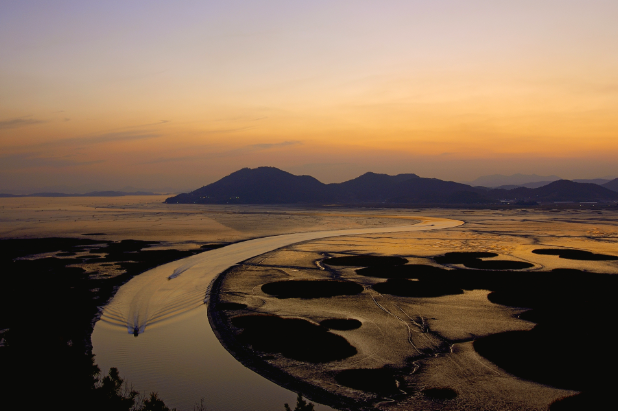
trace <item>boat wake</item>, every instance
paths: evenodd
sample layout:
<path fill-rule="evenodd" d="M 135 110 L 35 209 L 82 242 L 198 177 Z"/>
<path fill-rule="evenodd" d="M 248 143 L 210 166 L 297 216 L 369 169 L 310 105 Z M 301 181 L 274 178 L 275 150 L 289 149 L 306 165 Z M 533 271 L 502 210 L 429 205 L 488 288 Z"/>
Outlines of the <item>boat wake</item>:
<path fill-rule="evenodd" d="M 145 332 L 146 328 L 162 322 L 203 305 L 210 285 L 217 275 L 233 265 L 259 255 L 290 244 L 322 238 L 338 236 L 405 231 L 418 231 L 452 227 L 464 224 L 461 221 L 429 218 L 419 224 L 390 227 L 338 230 L 289 234 L 255 239 L 233 244 L 217 249 L 203 252 L 184 259 L 169 263 L 155 268 L 135 277 L 121 288 L 109 305 L 105 307 L 101 317 L 103 322 L 126 329 L 127 333 L 136 336 Z"/>

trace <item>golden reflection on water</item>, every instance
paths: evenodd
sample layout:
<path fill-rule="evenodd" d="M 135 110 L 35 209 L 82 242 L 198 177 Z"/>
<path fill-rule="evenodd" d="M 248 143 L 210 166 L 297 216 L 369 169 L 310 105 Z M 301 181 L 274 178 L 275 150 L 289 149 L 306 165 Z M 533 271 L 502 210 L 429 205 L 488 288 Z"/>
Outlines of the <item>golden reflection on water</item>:
<path fill-rule="evenodd" d="M 304 252 L 306 261 L 285 261 L 289 265 L 313 264 L 312 253 L 318 250 L 331 252 L 392 254 L 408 256 L 411 261 L 451 251 L 491 251 L 511 259 L 530 261 L 535 264 L 534 270 L 547 270 L 557 268 L 573 268 L 594 272 L 618 273 L 618 263 L 614 261 L 575 261 L 544 255 L 531 255 L 531 249 L 542 247 L 567 247 L 614 255 L 618 255 L 618 213 L 614 211 L 562 210 L 557 212 L 528 210 L 421 210 L 390 209 L 378 210 L 356 209 L 305 209 L 301 207 L 167 205 L 162 203 L 164 196 L 108 198 L 0 198 L 0 238 L 64 236 L 90 238 L 82 234 L 105 233 L 94 237 L 109 240 L 134 239 L 164 241 L 164 247 L 191 248 L 202 242 L 230 242 L 271 235 L 295 232 L 388 226 L 394 223 L 390 216 L 427 216 L 461 219 L 467 223 L 463 226 L 442 231 L 368 235 L 312 241 L 296 248 L 284 258 L 293 260 Z M 243 366 L 234 361 L 234 366 L 222 365 L 219 361 L 231 355 L 218 344 L 205 347 L 198 344 L 210 329 L 203 306 L 180 316 L 155 324 L 137 338 L 127 331 L 126 327 L 117 333 L 94 334 L 93 340 L 104 338 L 97 343 L 112 348 L 98 353 L 96 360 L 104 371 L 109 366 L 134 370 L 134 374 L 123 373 L 127 380 L 136 383 L 136 389 L 177 392 L 164 399 L 174 406 L 189 410 L 204 395 L 209 410 L 216 410 L 219 401 L 229 401 L 230 395 L 238 404 L 236 409 L 260 409 L 256 404 L 271 404 L 274 397 L 279 404 L 294 402 L 295 396 L 264 380 L 264 385 L 254 384 L 241 396 L 230 392 L 219 383 L 235 384 Z M 204 375 L 215 369 L 218 378 L 205 385 L 195 386 L 196 381 L 210 378 Z M 148 351 L 160 353 L 154 358 L 142 354 Z M 195 338 L 177 339 L 178 335 L 195 335 Z M 445 365 L 439 365 L 440 372 L 447 372 Z M 159 348 L 145 351 L 145 346 Z M 150 371 L 155 359 L 158 365 Z M 102 323 L 100 327 L 114 327 Z"/>
<path fill-rule="evenodd" d="M 278 404 L 282 410 L 284 402 L 292 403 L 295 399 L 295 394 L 282 389 L 264 378 L 252 378 L 250 383 L 243 380 L 243 376 L 247 375 L 244 366 L 239 363 L 214 339 L 214 344 L 203 345 L 209 342 L 210 327 L 206 313 L 206 305 L 170 320 L 148 327 L 147 331 L 136 338 L 123 327 L 119 328 L 105 323 L 98 324 L 93 335 L 93 340 L 97 346 L 110 348 L 96 350 L 96 361 L 103 371 L 113 366 L 117 367 L 128 381 L 132 382 L 137 390 L 158 391 L 167 404 L 182 410 L 190 410 L 203 396 L 208 410 L 271 410 L 273 404 Z M 234 392 L 231 387 L 242 387 L 243 392 Z M 320 410 L 330 409 L 321 405 Z"/>

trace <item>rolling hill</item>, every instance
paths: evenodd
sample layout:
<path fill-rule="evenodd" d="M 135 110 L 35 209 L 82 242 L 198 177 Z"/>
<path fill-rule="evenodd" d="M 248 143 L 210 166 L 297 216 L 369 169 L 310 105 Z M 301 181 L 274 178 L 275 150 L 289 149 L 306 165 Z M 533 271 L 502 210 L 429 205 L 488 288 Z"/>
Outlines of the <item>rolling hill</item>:
<path fill-rule="evenodd" d="M 432 178 L 423 178 L 413 174 L 401 174 L 393 176 L 368 172 L 352 180 L 339 183 L 325 184 L 310 176 L 297 176 L 273 167 L 259 167 L 254 169 L 244 168 L 229 175 L 218 181 L 191 192 L 168 198 L 165 202 L 171 204 L 291 204 L 297 203 L 312 204 L 326 204 L 331 203 L 348 204 L 373 203 L 435 205 L 462 205 L 499 203 L 503 200 L 507 199 L 525 203 L 536 202 L 559 202 L 618 201 L 618 193 L 596 184 L 578 183 L 567 180 L 559 180 L 538 188 L 491 189 Z"/>
<path fill-rule="evenodd" d="M 618 192 L 618 178 L 615 179 L 610 181 L 602 185 L 604 187 L 613 191 Z"/>

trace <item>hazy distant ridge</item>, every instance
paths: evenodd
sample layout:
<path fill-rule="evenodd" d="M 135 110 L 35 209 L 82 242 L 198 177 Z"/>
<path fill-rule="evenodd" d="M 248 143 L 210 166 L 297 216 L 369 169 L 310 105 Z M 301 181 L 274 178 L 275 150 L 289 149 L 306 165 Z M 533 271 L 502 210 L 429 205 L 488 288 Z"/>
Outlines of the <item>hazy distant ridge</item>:
<path fill-rule="evenodd" d="M 618 192 L 618 178 L 615 179 L 610 181 L 602 185 L 604 187 L 613 191 L 614 191 Z"/>
<path fill-rule="evenodd" d="M 365 203 L 414 204 L 478 204 L 497 203 L 503 200 L 527 203 L 533 202 L 592 201 L 618 201 L 618 193 L 600 185 L 587 183 L 578 183 L 567 180 L 559 180 L 537 188 L 518 187 L 510 190 L 475 187 L 465 184 L 431 178 L 422 178 L 414 174 L 402 174 L 393 176 L 382 174 L 368 173 L 343 183 L 325 184 L 310 176 L 297 176 L 273 167 L 260 167 L 255 169 L 244 168 L 229 175 L 216 182 L 191 192 L 168 198 L 165 203 L 227 204 L 275 204 L 310 203 L 316 204 L 339 203 L 348 204 Z"/>
<path fill-rule="evenodd" d="M 547 176 L 541 176 L 534 174 L 522 174 L 518 173 L 509 176 L 500 174 L 482 176 L 469 183 L 471 186 L 480 186 L 494 188 L 502 186 L 526 186 L 535 183 L 543 183 L 547 184 L 561 179 L 560 177 L 555 175 Z M 538 186 L 534 187 L 528 187 L 531 188 L 537 188 Z"/>
<path fill-rule="evenodd" d="M 6 194 L 0 193 L 0 197 L 110 197 L 133 196 L 160 195 L 156 193 L 150 192 L 131 192 L 109 191 L 95 191 L 97 192 L 92 192 L 80 194 L 75 193 L 71 194 L 63 193 L 51 192 L 47 192 L 28 194 L 24 195 L 14 194 Z"/>

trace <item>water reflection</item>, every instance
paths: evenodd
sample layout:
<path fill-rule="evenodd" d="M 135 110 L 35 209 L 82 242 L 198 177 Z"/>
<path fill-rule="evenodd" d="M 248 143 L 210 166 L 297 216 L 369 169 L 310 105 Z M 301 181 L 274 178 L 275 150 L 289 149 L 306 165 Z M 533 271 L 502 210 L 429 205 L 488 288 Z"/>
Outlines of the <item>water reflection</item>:
<path fill-rule="evenodd" d="M 224 349 L 210 327 L 204 302 L 210 282 L 221 272 L 234 264 L 283 246 L 313 239 L 343 235 L 445 228 L 460 225 L 460 221 L 441 219 L 430 223 L 410 224 L 390 227 L 299 233 L 261 238 L 231 245 L 157 267 L 133 279 L 119 290 L 114 299 L 106 308 L 92 335 L 92 340 L 98 364 L 103 368 L 117 366 L 137 388 L 158 391 L 168 404 L 179 409 L 191 409 L 196 399 L 206 392 L 210 409 L 245 411 L 271 410 L 276 406 L 290 400 L 294 394 L 247 369 Z M 180 268 L 181 274 L 170 280 L 169 275 Z M 241 391 L 243 395 L 231 395 L 228 393 Z M 127 334 L 140 337 L 127 339 Z M 328 410 L 324 405 L 316 408 Z"/>

